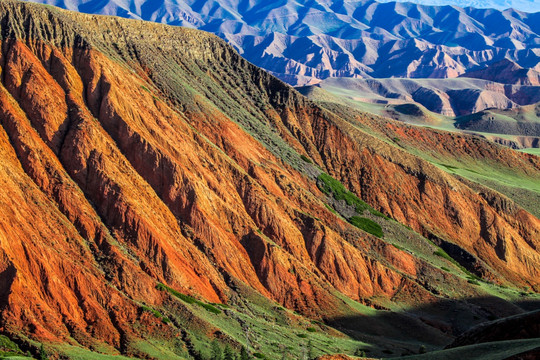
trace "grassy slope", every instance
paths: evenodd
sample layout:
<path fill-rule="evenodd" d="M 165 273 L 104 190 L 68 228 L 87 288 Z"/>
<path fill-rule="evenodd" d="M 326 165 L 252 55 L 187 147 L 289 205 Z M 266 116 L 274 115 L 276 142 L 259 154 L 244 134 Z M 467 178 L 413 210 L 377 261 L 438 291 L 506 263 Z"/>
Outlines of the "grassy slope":
<path fill-rule="evenodd" d="M 395 358 L 393 359 L 414 360 L 449 360 L 453 359 L 468 360 L 503 360 L 513 356 L 518 355 L 536 349 L 540 347 L 540 339 L 535 339 L 515 340 L 485 343 L 444 350 L 427 353 L 422 355 L 418 355 Z"/>
<path fill-rule="evenodd" d="M 438 155 L 404 145 L 408 151 L 432 163 L 443 170 L 452 174 L 458 175 L 491 188 L 509 197 L 535 216 L 540 217 L 540 209 L 538 205 L 540 201 L 540 182 L 536 179 L 505 169 L 500 169 L 497 165 L 486 161 L 480 162 L 464 162 L 460 159 L 452 158 L 441 159 Z M 389 117 L 388 108 L 394 108 L 394 105 L 386 105 L 367 103 L 351 99 L 351 91 L 346 89 L 332 88 L 332 92 L 313 87 L 301 89 L 304 94 L 323 105 L 331 103 L 349 106 L 363 112 L 385 117 Z M 454 122 L 451 118 L 430 112 L 426 109 L 419 107 L 427 115 L 420 117 L 413 117 L 401 113 L 397 116 L 391 117 L 396 120 L 437 130 L 450 131 L 459 131 L 453 126 Z M 485 133 L 486 137 L 496 135 L 511 140 L 515 139 L 516 135 L 494 134 Z M 521 150 L 529 154 L 540 155 L 540 150 L 536 149 Z M 531 112 L 526 112 L 528 117 Z"/>
<path fill-rule="evenodd" d="M 417 125 L 426 125 L 449 131 L 458 131 L 454 124 L 463 123 L 470 119 L 490 118 L 491 122 L 490 126 L 498 122 L 498 128 L 503 128 L 514 126 L 517 122 L 528 123 L 536 123 L 540 122 L 538 115 L 540 104 L 525 106 L 515 109 L 502 110 L 492 109 L 469 115 L 453 118 L 430 111 L 420 104 L 412 104 L 400 99 L 391 99 L 375 94 L 372 90 L 367 91 L 361 87 L 355 86 L 355 81 L 351 79 L 346 79 L 347 81 L 337 81 L 340 79 L 332 79 L 333 81 L 324 84 L 323 88 L 315 87 L 309 87 L 299 88 L 300 92 L 314 100 L 337 103 L 353 107 L 361 111 Z M 448 87 L 465 88 L 469 86 L 473 88 L 479 86 L 474 81 L 459 79 L 449 79 L 441 84 L 442 89 Z M 485 132 L 486 135 L 498 136 L 514 141 L 518 135 L 508 135 L 511 133 Z M 403 106 L 398 104 L 414 105 L 417 109 L 413 115 L 403 110 Z M 432 85 L 433 80 L 427 79 L 415 79 L 416 84 Z M 380 79 L 384 82 L 393 83 L 391 79 Z M 397 81 L 397 88 L 403 87 Z M 479 129 L 474 131 L 482 133 Z M 347 82 L 352 81 L 352 86 Z"/>

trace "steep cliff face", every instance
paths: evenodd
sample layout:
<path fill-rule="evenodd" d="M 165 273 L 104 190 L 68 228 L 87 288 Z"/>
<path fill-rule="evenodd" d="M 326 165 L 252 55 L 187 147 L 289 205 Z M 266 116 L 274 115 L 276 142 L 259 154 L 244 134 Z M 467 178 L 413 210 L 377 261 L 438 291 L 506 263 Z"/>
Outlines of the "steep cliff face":
<path fill-rule="evenodd" d="M 0 132 L 1 169 L 0 270 L 0 331 L 22 335 L 41 341 L 60 341 L 92 348 L 100 341 L 124 353 L 133 354 L 134 340 L 157 334 L 174 339 L 176 327 L 160 324 L 140 308 L 170 304 L 170 296 L 159 289 L 174 289 L 204 302 L 225 303 L 237 301 L 240 286 L 313 318 L 333 319 L 355 311 L 345 297 L 378 307 L 416 305 L 426 299 L 435 302 L 443 290 L 435 281 L 442 278 L 456 288 L 448 296 L 480 296 L 485 294 L 457 271 L 445 273 L 439 264 L 391 245 L 403 238 L 423 240 L 419 235 L 373 211 L 353 210 L 319 190 L 317 178 L 323 171 L 332 175 L 370 205 L 450 249 L 452 244 L 473 257 L 472 271 L 492 281 L 538 289 L 540 221 L 509 201 L 479 186 L 480 191 L 408 153 L 359 129 L 352 119 L 318 107 L 286 85 L 246 62 L 220 39 L 202 32 L 133 21 L 74 14 L 38 6 L 5 1 L 0 4 L 1 41 Z M 532 177 L 540 174 L 538 159 L 496 149 L 501 155 L 493 160 L 502 163 L 520 161 Z M 346 221 L 355 212 L 381 225 L 385 240 L 358 229 Z M 455 148 L 467 154 L 475 145 L 470 138 L 456 140 Z M 435 246 L 425 241 L 429 254 Z M 183 333 L 184 347 L 191 349 Z M 208 325 L 208 334 L 217 331 Z"/>

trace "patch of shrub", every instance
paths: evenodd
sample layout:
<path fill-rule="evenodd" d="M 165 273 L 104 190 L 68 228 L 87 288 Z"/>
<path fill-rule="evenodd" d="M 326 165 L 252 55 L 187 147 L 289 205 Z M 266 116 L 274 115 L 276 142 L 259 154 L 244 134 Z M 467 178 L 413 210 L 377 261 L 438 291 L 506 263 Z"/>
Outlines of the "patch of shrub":
<path fill-rule="evenodd" d="M 326 208 L 331 212 L 336 215 L 337 215 L 337 213 L 332 207 L 327 204 L 325 204 Z"/>
<path fill-rule="evenodd" d="M 313 163 L 311 159 L 304 155 L 300 155 L 301 158 L 304 162 L 312 164 Z"/>
<path fill-rule="evenodd" d="M 354 353 L 354 355 L 360 357 L 364 357 L 366 356 L 366 352 L 365 349 L 359 348 L 357 348 Z"/>
<path fill-rule="evenodd" d="M 373 221 L 369 219 L 361 217 L 355 216 L 354 216 L 349 219 L 350 223 L 355 226 L 371 234 L 380 238 L 381 238 L 385 235 L 384 234 L 380 225 Z"/>
<path fill-rule="evenodd" d="M 446 252 L 441 249 L 437 249 L 433 254 L 437 256 L 441 257 L 451 262 L 452 262 L 455 260 L 449 256 Z"/>
<path fill-rule="evenodd" d="M 171 288 L 164 284 L 160 283 L 155 287 L 161 291 L 167 291 L 172 295 L 176 297 L 189 304 L 195 304 L 202 307 L 208 311 L 219 315 L 222 311 L 212 304 L 208 304 L 196 299 L 191 296 L 181 293 Z"/>
<path fill-rule="evenodd" d="M 471 273 L 454 259 L 450 256 L 443 250 L 441 249 L 437 249 L 433 254 L 437 256 L 441 257 L 449 261 L 455 265 L 472 280 L 482 280 L 478 277 Z"/>
<path fill-rule="evenodd" d="M 350 206 L 354 206 L 355 210 L 360 214 L 367 210 L 374 215 L 388 219 L 390 219 L 380 212 L 374 209 L 351 192 L 346 189 L 343 184 L 329 175 L 322 172 L 318 177 L 317 185 L 321 191 L 327 195 L 332 196 L 336 200 L 343 200 Z"/>
<path fill-rule="evenodd" d="M 141 308 L 144 311 L 152 313 L 156 318 L 160 318 L 160 320 L 163 316 L 160 312 L 156 310 L 151 308 L 144 305 L 142 305 Z"/>
<path fill-rule="evenodd" d="M 451 270 L 443 266 L 442 268 L 441 266 L 441 270 L 443 270 L 447 272 L 450 272 Z"/>
<path fill-rule="evenodd" d="M 393 246 L 399 250 L 403 251 L 407 251 L 406 248 L 395 243 L 392 243 Z"/>
<path fill-rule="evenodd" d="M 252 355 L 256 358 L 262 359 L 266 359 L 266 356 L 264 354 L 257 352 Z"/>
<path fill-rule="evenodd" d="M 221 312 L 221 310 L 214 306 L 210 304 L 205 303 L 198 301 L 197 300 L 197 304 L 205 309 L 210 312 L 211 312 L 215 314 L 220 314 Z"/>
<path fill-rule="evenodd" d="M 20 353 L 21 351 L 16 343 L 14 343 L 11 339 L 4 335 L 0 335 L 0 352 L 9 352 Z"/>
<path fill-rule="evenodd" d="M 312 333 L 317 331 L 317 329 L 313 327 L 309 327 L 306 329 L 308 332 L 312 332 Z"/>
<path fill-rule="evenodd" d="M 305 338 L 304 339 L 308 337 L 308 335 L 303 333 L 298 333 L 297 336 L 301 338 Z"/>

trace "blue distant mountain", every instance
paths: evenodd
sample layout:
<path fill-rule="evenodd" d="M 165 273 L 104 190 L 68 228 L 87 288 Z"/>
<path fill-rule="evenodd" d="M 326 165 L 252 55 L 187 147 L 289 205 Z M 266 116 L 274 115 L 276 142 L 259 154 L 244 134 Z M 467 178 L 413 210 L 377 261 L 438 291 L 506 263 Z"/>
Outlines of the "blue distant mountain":
<path fill-rule="evenodd" d="M 294 85 L 310 83 L 329 77 L 386 77 L 437 78 L 456 77 L 470 70 L 479 69 L 506 58 L 525 68 L 536 68 L 540 60 L 540 13 L 528 13 L 510 9 L 505 10 L 464 8 L 453 6 L 431 6 L 395 2 L 381 3 L 373 1 L 295 0 L 264 1 L 260 0 L 37 0 L 35 1 L 87 13 L 115 15 L 201 29 L 214 33 L 227 40 L 248 60 Z M 448 0 L 463 3 L 482 3 L 503 6 L 507 1 L 476 1 Z M 511 3 L 527 3 L 523 0 Z"/>
<path fill-rule="evenodd" d="M 540 12 L 540 0 L 397 0 L 400 2 L 408 2 L 425 5 L 437 5 L 441 6 L 446 5 L 453 5 L 462 7 L 491 8 L 502 10 L 510 8 L 527 12 Z M 379 2 L 389 2 L 392 0 L 379 0 Z"/>

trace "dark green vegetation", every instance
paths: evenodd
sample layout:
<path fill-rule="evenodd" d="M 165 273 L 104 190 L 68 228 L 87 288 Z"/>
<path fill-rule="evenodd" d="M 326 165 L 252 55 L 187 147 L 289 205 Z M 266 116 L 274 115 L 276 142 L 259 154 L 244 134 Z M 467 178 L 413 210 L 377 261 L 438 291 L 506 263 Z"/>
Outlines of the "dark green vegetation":
<path fill-rule="evenodd" d="M 359 228 L 371 234 L 380 238 L 382 238 L 384 234 L 380 225 L 370 219 L 357 216 L 354 216 L 349 219 L 350 223 Z"/>
<path fill-rule="evenodd" d="M 143 305 L 141 308 L 144 311 L 152 313 L 155 317 L 159 319 L 166 324 L 169 323 L 170 323 L 170 319 L 169 319 L 162 314 L 158 311 L 149 307 Z"/>
<path fill-rule="evenodd" d="M 0 359 L 19 359 L 26 358 L 26 354 L 20 349 L 18 345 L 5 335 L 0 335 Z"/>
<path fill-rule="evenodd" d="M 335 179 L 331 176 L 322 172 L 317 179 L 318 180 L 317 184 L 320 190 L 327 195 L 331 196 L 338 201 L 343 200 L 350 206 L 354 207 L 355 211 L 360 214 L 367 210 L 372 214 L 376 216 L 382 217 L 388 219 L 385 215 L 378 211 L 374 209 L 369 205 L 360 199 L 353 193 L 347 190 L 342 183 Z"/>
<path fill-rule="evenodd" d="M 301 159 L 307 163 L 310 163 L 311 165 L 312 162 L 313 161 L 306 156 L 304 155 L 299 156 L 301 157 Z"/>
<path fill-rule="evenodd" d="M 222 311 L 215 306 L 196 299 L 193 297 L 179 292 L 161 283 L 155 286 L 159 291 L 166 291 L 185 302 L 189 304 L 195 304 L 203 308 L 212 313 L 216 314 L 220 314 Z"/>
<path fill-rule="evenodd" d="M 477 276 L 473 274 L 460 264 L 443 250 L 439 248 L 432 254 L 438 256 L 445 259 L 453 264 L 458 268 L 466 275 L 467 275 L 468 281 L 469 283 L 477 285 L 478 285 L 476 281 L 481 279 Z M 446 267 L 441 267 L 442 270 L 449 271 Z"/>
<path fill-rule="evenodd" d="M 524 340 L 515 340 L 495 342 L 484 343 L 456 348 L 431 352 L 424 354 L 402 357 L 391 358 L 394 360 L 401 359 L 406 360 L 441 360 L 458 359 L 467 360 L 471 359 L 480 360 L 504 360 L 523 353 L 536 349 L 540 347 L 540 339 L 528 339 Z"/>
<path fill-rule="evenodd" d="M 342 183 L 325 173 L 321 173 L 317 179 L 317 184 L 320 190 L 327 195 L 332 197 L 336 201 L 344 201 L 349 206 L 353 208 L 356 213 L 361 215 L 366 211 L 373 215 L 389 220 L 389 218 L 380 212 L 374 209 L 369 205 L 360 199 L 353 193 L 347 190 Z M 353 225 L 362 230 L 380 238 L 384 236 L 382 228 L 379 224 L 372 220 L 367 218 L 355 215 L 348 218 L 348 221 Z M 337 212 L 325 203 L 327 208 L 331 209 L 335 213 Z"/>

